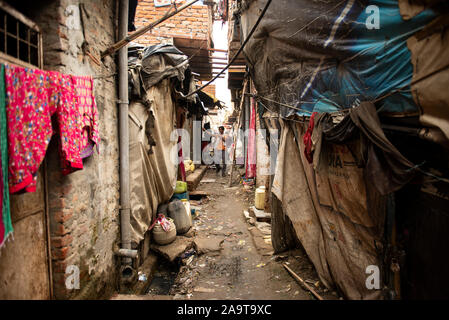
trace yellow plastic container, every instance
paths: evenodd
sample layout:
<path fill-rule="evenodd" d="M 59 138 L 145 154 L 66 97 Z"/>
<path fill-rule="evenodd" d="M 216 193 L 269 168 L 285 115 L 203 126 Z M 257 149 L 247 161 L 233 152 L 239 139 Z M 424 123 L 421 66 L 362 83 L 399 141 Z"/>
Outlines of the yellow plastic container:
<path fill-rule="evenodd" d="M 176 182 L 176 186 L 174 192 L 176 194 L 178 194 L 185 193 L 187 190 L 187 183 L 182 181 L 178 181 Z"/>
<path fill-rule="evenodd" d="M 263 186 L 258 188 L 257 187 L 255 194 L 255 205 L 256 209 L 263 210 L 265 205 L 265 187 Z"/>

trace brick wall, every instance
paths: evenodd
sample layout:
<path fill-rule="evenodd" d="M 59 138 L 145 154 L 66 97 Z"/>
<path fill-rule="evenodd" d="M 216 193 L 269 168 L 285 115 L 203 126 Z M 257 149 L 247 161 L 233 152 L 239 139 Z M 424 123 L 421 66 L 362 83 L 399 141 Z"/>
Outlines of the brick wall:
<path fill-rule="evenodd" d="M 84 169 L 65 176 L 61 174 L 58 150 L 54 136 L 47 153 L 47 171 L 54 295 L 56 299 L 79 298 L 95 298 L 106 297 L 113 291 L 117 276 L 117 261 L 113 254 L 113 247 L 119 240 L 119 203 L 118 128 L 116 81 L 115 77 L 109 75 L 117 73 L 114 60 L 108 56 L 100 67 L 82 53 L 81 46 L 84 40 L 80 19 L 77 10 L 80 2 L 84 3 L 90 18 L 84 17 L 85 34 L 94 55 L 98 57 L 100 52 L 114 42 L 116 29 L 115 0 L 60 0 L 56 1 L 44 0 L 35 9 L 25 13 L 38 24 L 43 31 L 44 55 L 44 69 L 79 75 L 90 75 L 95 77 L 94 89 L 99 115 L 99 127 L 101 140 L 99 152 L 84 160 Z M 67 265 L 77 265 L 80 269 L 80 290 L 67 290 L 65 284 L 66 276 L 65 272 Z"/>
<path fill-rule="evenodd" d="M 210 40 L 212 31 L 212 13 L 207 5 L 197 5 L 195 4 L 186 9 L 157 26 L 151 31 L 134 41 L 146 46 L 162 43 L 171 43 L 171 38 L 176 37 Z M 170 6 L 158 7 L 154 7 L 154 0 L 139 0 L 136 12 L 135 23 L 137 29 L 164 16 Z M 177 4 L 178 7 L 184 4 L 185 0 Z"/>
<path fill-rule="evenodd" d="M 214 96 L 215 96 L 216 90 L 216 85 L 211 84 L 209 85 L 203 89 L 201 90 L 203 91 Z"/>

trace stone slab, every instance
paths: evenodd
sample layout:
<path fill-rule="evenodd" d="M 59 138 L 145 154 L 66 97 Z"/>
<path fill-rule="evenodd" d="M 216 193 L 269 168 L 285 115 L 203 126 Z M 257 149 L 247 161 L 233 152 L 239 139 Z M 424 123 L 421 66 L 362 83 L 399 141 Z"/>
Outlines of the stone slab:
<path fill-rule="evenodd" d="M 151 250 L 159 254 L 172 263 L 179 256 L 187 250 L 193 247 L 194 243 L 194 239 L 182 236 L 177 236 L 176 240 L 170 244 L 166 245 L 162 245 L 152 244 L 150 247 Z"/>
<path fill-rule="evenodd" d="M 273 251 L 273 249 L 272 245 L 267 244 L 264 240 L 264 235 L 258 228 L 254 227 L 248 229 L 250 232 L 252 236 L 253 242 L 258 252 L 263 255 L 267 254 Z"/>
<path fill-rule="evenodd" d="M 253 206 L 250 208 L 252 212 L 254 217 L 256 217 L 257 220 L 260 221 L 268 222 L 271 221 L 271 213 L 268 213 L 263 210 L 259 210 Z"/>
<path fill-rule="evenodd" d="M 218 236 L 214 237 L 198 237 L 194 240 L 194 244 L 197 252 L 199 253 L 197 254 L 202 254 L 214 252 L 215 253 L 220 252 L 222 249 L 222 244 L 224 241 L 224 237 L 221 237 Z"/>
<path fill-rule="evenodd" d="M 188 186 L 188 191 L 194 191 L 197 187 L 201 180 L 204 176 L 207 170 L 207 166 L 201 166 L 198 168 L 192 173 L 186 177 L 186 181 Z"/>

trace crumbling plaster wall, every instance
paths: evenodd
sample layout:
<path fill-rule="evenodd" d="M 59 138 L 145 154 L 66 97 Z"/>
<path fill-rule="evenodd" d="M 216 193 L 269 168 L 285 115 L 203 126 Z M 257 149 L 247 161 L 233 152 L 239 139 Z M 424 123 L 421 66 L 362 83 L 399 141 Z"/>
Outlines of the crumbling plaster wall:
<path fill-rule="evenodd" d="M 116 40 L 116 1 L 112 0 L 66 0 L 50 1 L 46 0 L 40 3 L 35 10 L 29 10 L 28 14 L 41 28 L 43 35 L 44 57 L 44 69 L 77 75 L 89 75 L 94 77 L 94 92 L 98 108 L 100 137 L 99 152 L 84 160 L 84 169 L 66 176 L 61 173 L 56 137 L 52 139 L 47 155 L 48 196 L 51 233 L 51 245 L 54 295 L 55 299 L 80 298 L 99 298 L 106 297 L 115 289 L 117 264 L 112 250 L 119 240 L 119 188 L 118 123 L 116 79 L 116 66 L 114 58 L 108 57 L 98 66 L 89 56 L 83 54 L 82 45 L 84 41 L 88 42 L 93 56 L 99 59 L 100 53 Z M 78 266 L 80 271 L 80 289 L 67 289 L 65 284 L 67 276 L 66 268 L 70 265 Z M 80 9 L 80 2 L 85 6 L 85 13 Z"/>

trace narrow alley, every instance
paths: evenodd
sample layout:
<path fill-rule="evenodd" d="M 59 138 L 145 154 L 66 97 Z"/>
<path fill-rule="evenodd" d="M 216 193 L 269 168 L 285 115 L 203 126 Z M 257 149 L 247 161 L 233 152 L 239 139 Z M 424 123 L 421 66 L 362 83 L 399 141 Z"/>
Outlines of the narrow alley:
<path fill-rule="evenodd" d="M 440 0 L 133 0 L 0 0 L 0 300 L 143 300 L 151 306 L 151 301 L 171 300 L 166 305 L 210 303 L 216 299 L 232 305 L 234 300 L 286 301 L 295 308 L 302 302 L 344 305 L 340 300 L 428 300 L 449 298 L 449 209 L 449 36 L 449 2 Z"/>
<path fill-rule="evenodd" d="M 284 268 L 283 264 L 287 265 L 305 280 L 324 299 L 333 300 L 338 298 L 337 293 L 328 291 L 320 282 L 314 268 L 303 251 L 296 249 L 278 255 L 274 254 L 271 244 L 271 231 L 268 224 L 268 229 L 259 230 L 255 225 L 256 218 L 250 224 L 243 213 L 254 205 L 254 188 L 244 188 L 237 179 L 233 187 L 227 187 L 230 178 L 217 175 L 213 169 L 209 169 L 200 183 L 195 193 L 205 195 L 199 200 L 190 200 L 196 210 L 192 231 L 185 235 L 186 242 L 195 244 L 179 254 L 178 259 L 174 259 L 171 263 L 162 254 L 158 267 L 154 268 L 152 274 L 146 274 L 144 279 L 148 279 L 149 285 L 145 295 L 116 295 L 112 299 L 140 299 L 144 300 L 163 299 L 190 299 L 272 300 L 307 300 L 316 298 L 295 281 Z M 164 247 L 163 252 L 170 251 L 169 245 Z"/>

